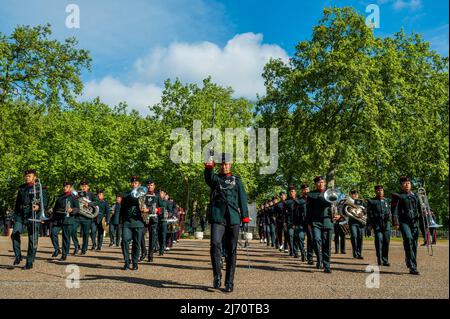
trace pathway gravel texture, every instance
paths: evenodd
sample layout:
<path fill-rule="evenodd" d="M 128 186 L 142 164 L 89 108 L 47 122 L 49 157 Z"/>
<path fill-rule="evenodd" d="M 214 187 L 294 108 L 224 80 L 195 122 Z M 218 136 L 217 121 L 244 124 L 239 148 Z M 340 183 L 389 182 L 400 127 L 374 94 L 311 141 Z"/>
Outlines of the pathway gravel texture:
<path fill-rule="evenodd" d="M 410 275 L 404 263 L 404 253 L 401 241 L 392 241 L 390 247 L 390 267 L 379 267 L 379 278 L 373 273 L 367 273 L 368 268 L 377 264 L 373 241 L 365 241 L 363 250 L 364 260 L 352 259 L 349 239 L 347 254 L 332 254 L 332 273 L 328 274 L 275 249 L 255 241 L 251 241 L 248 250 L 238 245 L 238 258 L 234 292 L 230 294 L 212 288 L 212 272 L 209 254 L 209 240 L 183 240 L 175 244 L 173 249 L 160 257 L 156 255 L 153 263 L 141 262 L 137 271 L 122 270 L 123 262 L 122 253 L 119 247 L 108 247 L 108 239 L 105 240 L 104 247 L 101 251 L 90 251 L 85 255 L 69 256 L 65 262 L 51 256 L 53 249 L 49 238 L 40 238 L 36 261 L 32 270 L 22 270 L 25 261 L 19 266 L 13 266 L 13 255 L 11 241 L 6 237 L 0 237 L 0 298 L 14 298 L 36 299 L 40 298 L 59 299 L 127 298 L 140 299 L 166 298 L 183 299 L 261 299 L 338 299 L 367 298 L 380 299 L 403 298 L 407 299 L 416 298 L 449 298 L 449 248 L 448 241 L 440 242 L 434 248 L 434 256 L 428 256 L 426 247 L 419 247 L 418 258 L 419 276 Z M 79 269 L 79 288 L 70 278 Z M 25 236 L 22 240 L 22 254 L 26 255 L 27 239 Z"/>

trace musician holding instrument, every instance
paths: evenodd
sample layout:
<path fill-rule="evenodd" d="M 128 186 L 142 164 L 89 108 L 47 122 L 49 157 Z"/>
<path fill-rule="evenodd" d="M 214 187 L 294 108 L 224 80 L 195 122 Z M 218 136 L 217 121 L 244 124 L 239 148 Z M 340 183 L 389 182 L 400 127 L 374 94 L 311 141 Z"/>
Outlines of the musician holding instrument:
<path fill-rule="evenodd" d="M 372 198 L 367 201 L 367 225 L 370 225 L 374 231 L 375 237 L 375 247 L 378 265 L 390 266 L 388 259 L 389 247 L 391 231 L 391 221 L 390 200 L 385 198 L 383 185 L 376 185 L 375 188 L 376 197 Z"/>
<path fill-rule="evenodd" d="M 14 214 L 12 217 L 12 222 L 14 223 L 12 235 L 11 237 L 15 258 L 13 265 L 19 265 L 22 260 L 21 249 L 21 241 L 20 237 L 22 230 L 26 227 L 28 234 L 28 248 L 25 269 L 32 269 L 37 250 L 40 222 L 29 220 L 38 215 L 42 215 L 48 204 L 48 194 L 46 189 L 37 178 L 35 169 L 29 169 L 24 172 L 24 177 L 25 183 L 20 185 L 18 191 L 15 203 Z"/>
<path fill-rule="evenodd" d="M 404 250 L 405 250 L 405 257 L 406 264 L 410 271 L 410 274 L 419 275 L 417 268 L 417 263 L 416 259 L 417 255 L 417 249 L 419 233 L 419 219 L 422 215 L 420 204 L 417 195 L 411 191 L 411 181 L 408 177 L 404 176 L 400 178 L 401 190 L 400 192 L 392 194 L 391 205 L 391 211 L 393 218 L 393 222 L 396 228 L 400 230 L 402 234 Z"/>
<path fill-rule="evenodd" d="M 120 218 L 122 226 L 122 251 L 125 263 L 123 269 L 126 270 L 130 268 L 131 261 L 133 265 L 132 270 L 138 270 L 138 264 L 140 253 L 140 245 L 144 227 L 144 222 L 141 214 L 139 200 L 139 194 L 135 195 L 139 192 L 140 182 L 138 176 L 135 175 L 130 178 L 130 184 L 131 190 L 124 194 L 120 211 Z M 129 252 L 129 248 L 132 241 L 132 255 L 130 260 Z"/>
<path fill-rule="evenodd" d="M 145 227 L 148 228 L 149 234 L 149 242 L 148 249 L 147 253 L 141 252 L 141 260 L 144 260 L 147 254 L 147 262 L 153 262 L 153 256 L 154 250 L 157 245 L 158 232 L 158 218 L 157 214 L 160 210 L 159 206 L 160 200 L 159 195 L 156 191 L 156 185 L 153 179 L 149 178 L 145 181 L 147 189 L 147 193 L 144 198 L 145 207 L 141 207 L 144 218 Z M 142 246 L 146 247 L 145 241 L 145 237 L 143 234 L 141 241 L 141 250 Z"/>
<path fill-rule="evenodd" d="M 316 268 L 318 269 L 323 268 L 325 273 L 331 273 L 330 263 L 331 251 L 331 237 L 333 230 L 333 218 L 341 218 L 337 215 L 333 216 L 332 208 L 332 204 L 324 198 L 325 188 L 325 182 L 322 176 L 316 176 L 314 179 L 316 189 L 308 193 L 307 211 L 308 213 L 308 227 L 312 232 L 313 235 L 314 249 L 317 259 Z M 337 201 L 337 196 L 335 200 Z"/>
<path fill-rule="evenodd" d="M 310 191 L 308 183 L 307 184 L 306 182 L 301 184 L 300 189 L 301 187 L 301 199 L 305 204 L 304 209 L 306 210 L 305 213 L 305 222 L 304 226 L 306 238 L 306 260 L 309 265 L 313 265 L 313 250 L 314 252 L 313 245 L 314 247 L 313 240 L 313 236 L 309 226 L 308 228 L 309 214 L 309 213 L 307 209 L 308 199 L 308 195 Z"/>
<path fill-rule="evenodd" d="M 93 220 L 91 228 L 92 236 L 97 252 L 101 250 L 103 243 L 104 236 L 104 232 L 109 226 L 106 221 L 110 220 L 109 219 L 110 210 L 108 202 L 104 198 L 104 189 L 97 189 L 96 194 L 97 203 L 99 208 L 99 212 L 97 216 Z"/>
<path fill-rule="evenodd" d="M 88 180 L 82 180 L 79 185 L 81 189 L 78 193 L 78 197 L 80 205 L 80 209 L 79 213 L 75 217 L 74 222 L 72 230 L 72 239 L 74 243 L 75 247 L 74 251 L 74 255 L 78 253 L 80 247 L 77 236 L 78 228 L 81 224 L 82 238 L 81 255 L 86 254 L 89 242 L 89 238 L 91 229 L 91 225 L 93 222 L 93 218 L 95 218 L 98 213 L 98 206 L 96 197 L 93 193 L 89 191 L 90 186 Z M 91 238 L 94 246 L 95 244 L 95 238 Z"/>
<path fill-rule="evenodd" d="M 113 246 L 115 244 L 118 248 L 120 245 L 121 232 L 120 225 L 120 210 L 122 199 L 122 194 L 118 193 L 117 195 L 116 193 L 116 201 L 112 208 L 111 207 L 109 222 L 109 230 L 110 242 L 109 247 Z"/>
<path fill-rule="evenodd" d="M 215 163 L 212 157 L 209 162 L 205 163 L 204 176 L 206 184 L 210 187 L 211 191 L 210 202 L 208 213 L 208 218 L 211 225 L 211 247 L 210 252 L 213 269 L 213 288 L 218 289 L 221 285 L 221 265 L 220 263 L 222 255 L 221 250 L 223 238 L 224 240 L 224 249 L 226 252 L 226 261 L 225 292 L 232 292 L 234 288 L 234 275 L 236 266 L 237 246 L 240 224 L 248 224 L 250 221 L 248 213 L 247 196 L 241 179 L 231 173 L 231 156 L 227 153 L 222 153 L 218 159 L 220 160 L 220 173 L 215 175 L 214 168 Z"/>
<path fill-rule="evenodd" d="M 67 181 L 63 183 L 63 193 L 58 196 L 53 209 L 54 219 L 57 223 L 62 229 L 62 253 L 61 260 L 66 260 L 69 252 L 72 229 L 74 221 L 74 217 L 79 211 L 79 205 L 78 198 L 72 192 L 72 182 Z M 58 236 L 58 233 L 56 231 L 51 233 L 54 236 Z"/>
<path fill-rule="evenodd" d="M 359 259 L 363 259 L 362 253 L 363 245 L 363 234 L 365 225 L 358 219 L 353 218 L 349 218 L 348 220 L 350 231 L 350 236 L 352 248 L 353 258 Z M 351 190 L 350 196 L 353 201 L 355 205 L 363 208 L 363 201 L 359 199 L 359 195 L 357 190 Z M 360 210 L 362 215 L 365 208 Z"/>

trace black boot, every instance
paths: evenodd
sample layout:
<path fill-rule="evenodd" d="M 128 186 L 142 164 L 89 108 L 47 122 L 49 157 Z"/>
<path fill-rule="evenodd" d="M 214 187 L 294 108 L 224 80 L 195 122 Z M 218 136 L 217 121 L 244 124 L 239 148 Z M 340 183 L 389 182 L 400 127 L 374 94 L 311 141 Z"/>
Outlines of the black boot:
<path fill-rule="evenodd" d="M 214 288 L 216 289 L 220 288 L 221 284 L 221 276 L 214 276 L 213 285 Z"/>
<path fill-rule="evenodd" d="M 225 287 L 224 291 L 227 292 L 233 292 L 233 283 L 231 282 L 229 282 L 225 284 Z"/>
<path fill-rule="evenodd" d="M 79 250 L 79 246 L 75 246 L 74 250 L 73 255 L 76 255 L 77 254 Z"/>
<path fill-rule="evenodd" d="M 137 264 L 133 264 L 132 270 L 136 270 L 134 271 L 138 270 L 138 264 L 136 263 Z"/>
<path fill-rule="evenodd" d="M 21 260 L 22 262 L 22 256 L 19 256 L 15 258 L 13 265 L 17 265 L 20 264 Z"/>
<path fill-rule="evenodd" d="M 59 259 L 63 261 L 67 259 L 67 256 L 65 255 L 61 255 L 63 256 Z"/>
<path fill-rule="evenodd" d="M 32 269 L 33 268 L 33 264 L 32 263 L 27 261 L 27 262 L 23 269 L 26 270 Z"/>
<path fill-rule="evenodd" d="M 130 264 L 127 262 L 126 262 L 123 267 L 123 270 L 126 270 L 130 268 Z"/>
<path fill-rule="evenodd" d="M 60 248 L 59 250 L 58 248 L 57 251 L 56 249 L 52 255 L 52 257 L 57 257 L 61 252 Z"/>

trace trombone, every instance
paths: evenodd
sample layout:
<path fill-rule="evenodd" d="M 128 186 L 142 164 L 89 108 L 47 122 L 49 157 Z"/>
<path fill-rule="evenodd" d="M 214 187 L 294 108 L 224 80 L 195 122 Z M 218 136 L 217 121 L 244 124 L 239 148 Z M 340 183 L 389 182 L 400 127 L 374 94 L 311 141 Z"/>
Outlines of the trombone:
<path fill-rule="evenodd" d="M 424 187 L 418 187 L 417 193 L 419 201 L 421 208 L 423 223 L 425 231 L 425 241 L 427 248 L 428 254 L 433 257 L 433 242 L 436 238 L 436 234 L 435 229 L 443 226 L 436 223 L 433 217 L 433 213 L 430 208 L 426 191 Z M 433 241 L 431 238 L 431 228 L 435 228 L 433 232 L 434 236 Z"/>

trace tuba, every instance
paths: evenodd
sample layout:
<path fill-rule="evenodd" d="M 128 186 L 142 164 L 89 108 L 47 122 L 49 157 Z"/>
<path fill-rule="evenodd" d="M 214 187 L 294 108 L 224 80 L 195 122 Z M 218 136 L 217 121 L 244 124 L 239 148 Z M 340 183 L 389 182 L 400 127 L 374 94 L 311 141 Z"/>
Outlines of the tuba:
<path fill-rule="evenodd" d="M 367 217 L 365 213 L 365 207 L 361 205 L 358 205 L 355 200 L 350 197 L 348 197 L 344 203 L 343 209 L 344 215 L 351 218 L 356 220 L 362 224 L 365 225 L 367 224 Z"/>
<path fill-rule="evenodd" d="M 421 208 L 423 222 L 426 234 L 425 233 L 426 238 L 425 239 L 428 252 L 430 256 L 433 256 L 433 246 L 432 242 L 435 241 L 435 238 L 431 239 L 431 234 L 432 230 L 430 229 L 434 228 L 433 230 L 434 236 L 436 236 L 435 229 L 436 228 L 442 227 L 442 225 L 437 224 L 434 218 L 434 214 L 431 210 L 425 188 L 423 187 L 418 187 L 417 194 Z"/>

